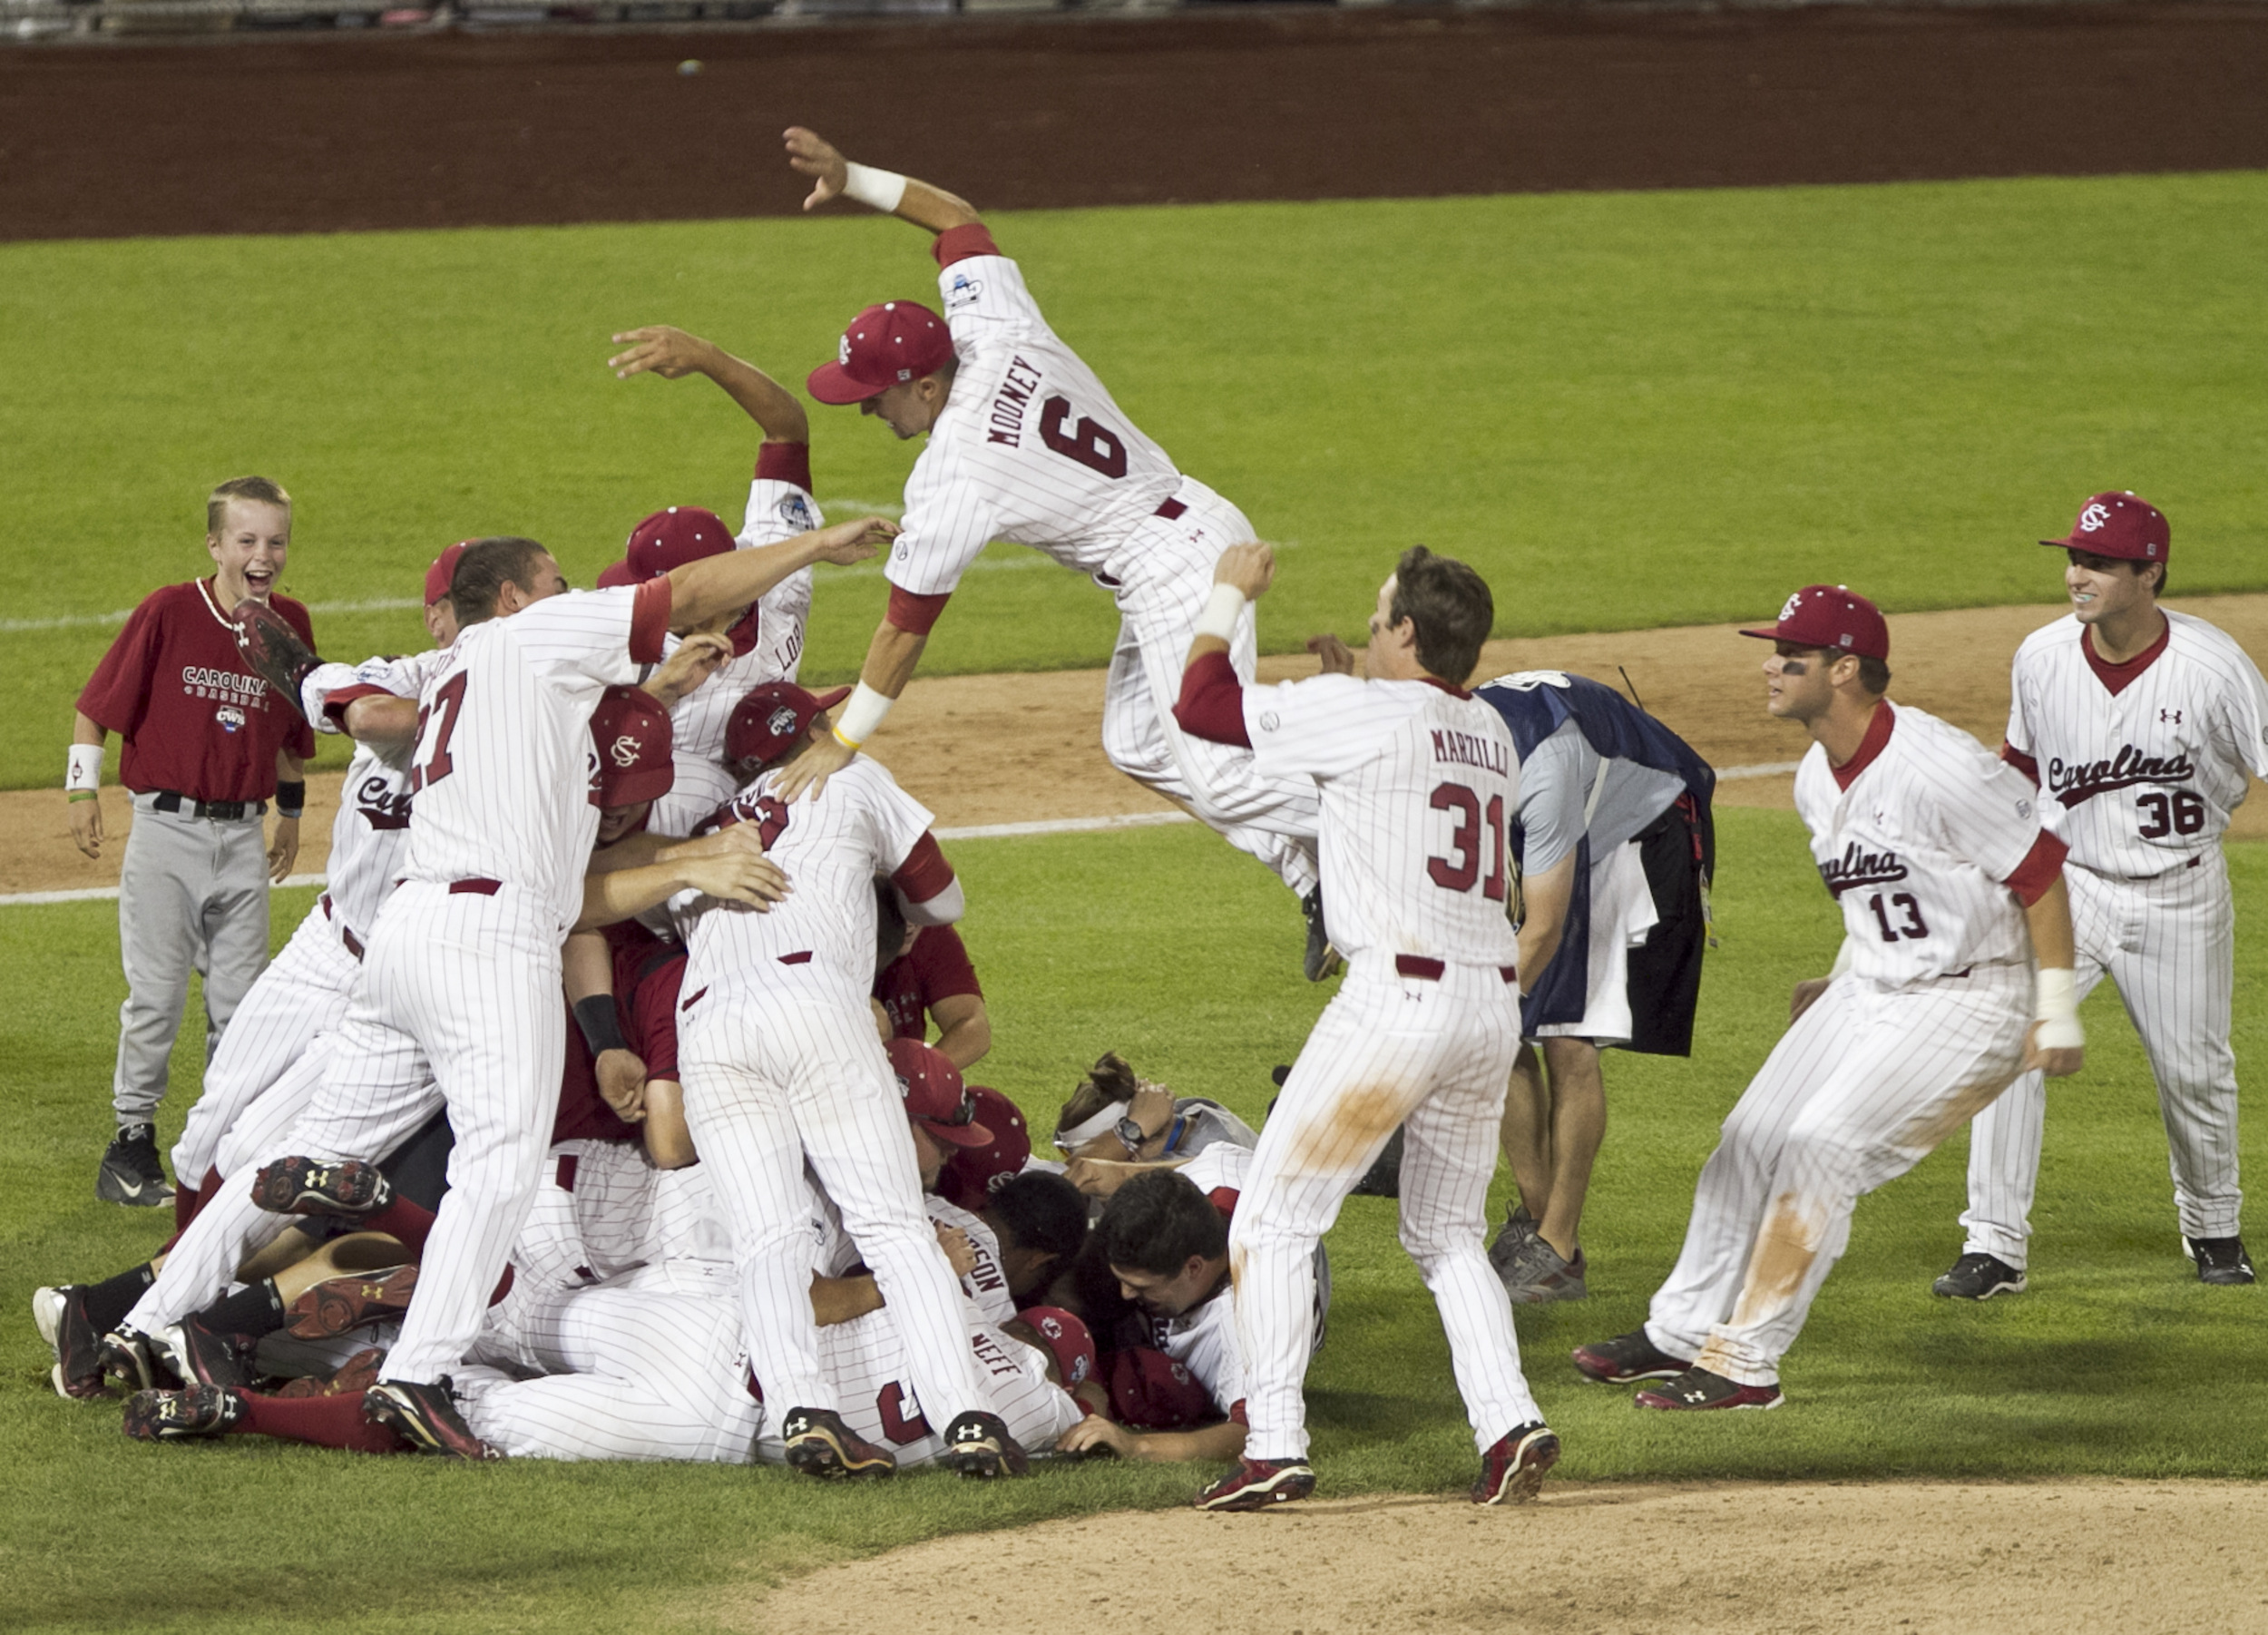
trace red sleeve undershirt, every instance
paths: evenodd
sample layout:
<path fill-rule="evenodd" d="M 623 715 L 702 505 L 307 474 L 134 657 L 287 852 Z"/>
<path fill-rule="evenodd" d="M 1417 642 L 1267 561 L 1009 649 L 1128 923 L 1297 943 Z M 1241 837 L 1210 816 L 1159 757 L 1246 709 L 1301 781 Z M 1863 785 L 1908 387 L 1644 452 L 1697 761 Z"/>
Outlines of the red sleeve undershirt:
<path fill-rule="evenodd" d="M 810 445 L 806 442 L 767 441 L 760 447 L 754 473 L 756 480 L 787 483 L 811 492 Z"/>
<path fill-rule="evenodd" d="M 1226 1222 L 1233 1225 L 1234 1213 L 1240 1198 L 1240 1190 L 1227 1187 L 1215 1188 L 1207 1197 L 1207 1200 Z"/>
<path fill-rule="evenodd" d="M 2037 788 L 2039 784 L 2037 759 L 2017 749 L 2004 740 L 2000 752 L 2000 759 L 2022 773 Z"/>
<path fill-rule="evenodd" d="M 396 697 L 386 689 L 373 685 L 358 683 L 334 690 L 326 695 L 323 714 L 344 731 L 346 710 L 353 702 L 364 697 Z"/>
<path fill-rule="evenodd" d="M 2066 843 L 2051 832 L 2043 829 L 2017 870 L 2003 882 L 2026 907 L 2035 905 L 2060 876 L 2060 870 L 2068 850 Z"/>
<path fill-rule="evenodd" d="M 1244 720 L 1241 686 L 1226 650 L 1203 655 L 1188 665 L 1179 699 L 1174 706 L 1173 716 L 1184 730 L 1196 737 L 1220 743 L 1246 748 L 1252 747 Z"/>
<path fill-rule="evenodd" d="M 673 591 L 670 580 L 664 574 L 640 583 L 635 593 L 629 646 L 630 657 L 638 663 L 650 664 L 660 662 L 673 602 Z"/>
<path fill-rule="evenodd" d="M 947 229 L 939 234 L 933 245 L 933 252 L 941 268 L 948 267 L 962 259 L 982 256 L 998 256 L 1000 252 L 986 226 L 980 221 Z"/>
<path fill-rule="evenodd" d="M 950 598 L 951 592 L 934 594 L 918 594 L 893 585 L 890 590 L 885 619 L 888 623 L 904 632 L 925 636 L 930 632 Z"/>
<path fill-rule="evenodd" d="M 930 901 L 953 886 L 955 874 L 932 833 L 925 831 L 891 877 L 893 883 L 910 902 L 917 904 Z"/>

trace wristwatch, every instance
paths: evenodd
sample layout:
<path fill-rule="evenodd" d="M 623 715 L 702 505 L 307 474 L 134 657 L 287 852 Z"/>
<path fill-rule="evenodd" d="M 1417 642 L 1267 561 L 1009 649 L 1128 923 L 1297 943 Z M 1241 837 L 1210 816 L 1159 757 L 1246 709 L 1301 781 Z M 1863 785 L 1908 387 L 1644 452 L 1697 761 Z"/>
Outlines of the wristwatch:
<path fill-rule="evenodd" d="M 1113 1127 L 1113 1132 L 1124 1146 L 1129 1158 L 1139 1157 L 1141 1149 L 1149 1138 L 1138 1121 L 1129 1116 L 1119 1119 Z"/>

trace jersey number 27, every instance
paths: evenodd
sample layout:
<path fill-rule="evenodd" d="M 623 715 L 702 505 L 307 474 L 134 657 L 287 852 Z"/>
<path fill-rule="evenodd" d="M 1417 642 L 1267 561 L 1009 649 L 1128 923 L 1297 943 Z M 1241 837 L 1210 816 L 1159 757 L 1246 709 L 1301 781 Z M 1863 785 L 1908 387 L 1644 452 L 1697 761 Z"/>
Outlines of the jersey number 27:
<path fill-rule="evenodd" d="M 409 790 L 412 795 L 448 777 L 455 769 L 449 748 L 459 718 L 470 674 L 462 671 L 437 688 L 432 704 L 418 710 L 417 732 L 420 752 L 409 776 Z M 438 724 L 428 743 L 426 733 L 429 725 L 437 720 Z"/>

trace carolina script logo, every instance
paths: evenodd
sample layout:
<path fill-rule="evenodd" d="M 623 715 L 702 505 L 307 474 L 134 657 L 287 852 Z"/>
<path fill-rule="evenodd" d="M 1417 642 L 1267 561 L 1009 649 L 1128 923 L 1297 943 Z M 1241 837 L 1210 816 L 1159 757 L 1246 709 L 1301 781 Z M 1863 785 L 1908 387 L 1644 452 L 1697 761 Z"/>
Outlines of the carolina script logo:
<path fill-rule="evenodd" d="M 375 776 L 367 778 L 356 791 L 355 804 L 373 830 L 402 830 L 409 827 L 413 798 L 407 793 L 393 789 L 386 778 Z"/>
<path fill-rule="evenodd" d="M 2068 764 L 2053 758 L 2047 764 L 2048 787 L 2063 806 L 2070 809 L 2100 794 L 2142 784 L 2173 784 L 2188 782 L 2195 773 L 2185 749 L 2170 758 L 2147 755 L 2130 744 L 2121 747 L 2114 757 L 2093 762 Z"/>
<path fill-rule="evenodd" d="M 1908 870 L 1894 852 L 1869 852 L 1853 840 L 1839 857 L 1818 865 L 1820 876 L 1832 895 L 1839 898 L 1845 890 L 1900 881 L 1908 878 Z"/>

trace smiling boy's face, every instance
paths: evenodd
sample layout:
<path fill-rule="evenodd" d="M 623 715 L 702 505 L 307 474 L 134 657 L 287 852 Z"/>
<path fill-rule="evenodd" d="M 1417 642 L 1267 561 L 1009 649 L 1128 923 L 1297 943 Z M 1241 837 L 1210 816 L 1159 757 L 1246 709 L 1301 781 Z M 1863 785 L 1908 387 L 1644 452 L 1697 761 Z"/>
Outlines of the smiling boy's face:
<path fill-rule="evenodd" d="M 220 531 L 208 535 L 208 549 L 216 565 L 219 599 L 228 607 L 248 597 L 268 601 L 287 563 L 292 519 L 288 508 L 262 501 L 231 498 L 225 504 Z"/>

